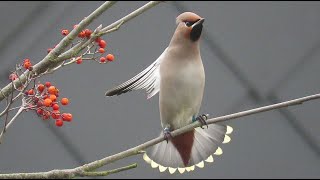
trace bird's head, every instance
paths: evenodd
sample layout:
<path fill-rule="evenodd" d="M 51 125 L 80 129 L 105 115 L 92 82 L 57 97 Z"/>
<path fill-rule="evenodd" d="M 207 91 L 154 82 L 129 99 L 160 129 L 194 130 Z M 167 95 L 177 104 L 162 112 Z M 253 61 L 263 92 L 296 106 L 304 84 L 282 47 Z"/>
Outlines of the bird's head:
<path fill-rule="evenodd" d="M 201 35 L 203 25 L 202 25 L 205 19 L 194 13 L 190 12 L 185 12 L 181 14 L 176 18 L 177 27 L 177 31 L 179 31 L 179 34 L 183 36 L 183 37 L 192 41 L 193 42 L 198 41 Z"/>

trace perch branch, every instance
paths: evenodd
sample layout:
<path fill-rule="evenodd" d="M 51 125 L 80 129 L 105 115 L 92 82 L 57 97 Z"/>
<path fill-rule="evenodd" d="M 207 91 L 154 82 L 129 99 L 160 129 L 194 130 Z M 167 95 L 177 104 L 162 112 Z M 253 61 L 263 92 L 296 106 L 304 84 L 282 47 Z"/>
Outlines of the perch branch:
<path fill-rule="evenodd" d="M 106 165 L 122 159 L 131 156 L 143 153 L 143 150 L 147 148 L 163 141 L 165 137 L 161 136 L 156 138 L 137 146 L 119 153 L 104 158 L 84 165 L 73 169 L 55 170 L 47 172 L 33 173 L 20 173 L 4 174 L 0 174 L 0 178 L 53 178 L 67 178 L 82 177 L 86 175 L 104 175 L 105 172 L 96 173 L 92 172 L 97 169 Z M 231 114 L 214 118 L 208 119 L 207 122 L 209 124 L 230 120 L 255 114 L 282 108 L 301 104 L 307 101 L 315 100 L 320 98 L 320 94 L 312 95 L 300 98 L 279 103 L 271 105 L 261 107 L 236 113 Z M 201 125 L 199 122 L 196 122 L 182 128 L 176 130 L 171 133 L 173 137 L 187 132 Z M 137 167 L 131 164 L 132 168 Z M 111 173 L 106 173 L 106 175 L 110 174 Z M 123 169 L 126 170 L 125 166 Z M 92 173 L 87 173 L 85 172 L 90 172 Z"/>

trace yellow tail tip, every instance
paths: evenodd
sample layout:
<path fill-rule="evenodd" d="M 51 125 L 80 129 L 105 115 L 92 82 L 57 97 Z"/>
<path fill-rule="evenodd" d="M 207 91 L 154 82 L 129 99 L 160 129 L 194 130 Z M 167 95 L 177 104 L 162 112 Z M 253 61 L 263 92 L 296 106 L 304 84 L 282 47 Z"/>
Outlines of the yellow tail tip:
<path fill-rule="evenodd" d="M 218 156 L 223 154 L 223 152 L 221 148 L 219 146 L 218 148 L 214 154 L 215 155 L 217 155 Z"/>
<path fill-rule="evenodd" d="M 225 144 L 230 142 L 231 140 L 231 138 L 227 135 L 225 135 L 224 140 L 222 143 Z"/>
<path fill-rule="evenodd" d="M 227 125 L 227 129 L 226 134 L 231 134 L 233 132 L 233 128 L 232 127 Z"/>

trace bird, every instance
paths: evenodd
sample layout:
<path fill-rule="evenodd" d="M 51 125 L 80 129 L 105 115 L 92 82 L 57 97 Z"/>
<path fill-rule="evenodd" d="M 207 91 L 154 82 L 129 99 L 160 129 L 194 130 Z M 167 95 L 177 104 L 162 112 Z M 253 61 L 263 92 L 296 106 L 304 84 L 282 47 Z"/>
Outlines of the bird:
<path fill-rule="evenodd" d="M 214 161 L 213 155 L 221 155 L 223 152 L 220 146 L 231 141 L 230 135 L 233 130 L 231 126 L 216 123 L 207 125 L 206 121 L 208 114 L 198 115 L 201 105 L 203 97 L 205 84 L 205 73 L 200 52 L 200 42 L 203 26 L 205 19 L 192 12 L 184 12 L 176 17 L 176 29 L 168 45 L 160 56 L 150 65 L 142 71 L 130 79 L 111 89 L 106 92 L 105 96 L 114 96 L 136 90 L 146 90 L 148 100 L 159 92 L 159 105 L 161 125 L 163 129 L 162 134 L 166 140 L 151 147 L 144 154 L 142 158 L 154 168 L 158 168 L 160 172 L 164 172 L 168 170 L 170 174 L 177 172 L 181 173 L 193 171 L 195 167 L 204 168 L 204 162 L 211 163 Z M 170 136 L 172 131 L 193 123 L 197 121 L 201 122 L 201 127 L 198 127 L 191 131 L 174 137 Z"/>

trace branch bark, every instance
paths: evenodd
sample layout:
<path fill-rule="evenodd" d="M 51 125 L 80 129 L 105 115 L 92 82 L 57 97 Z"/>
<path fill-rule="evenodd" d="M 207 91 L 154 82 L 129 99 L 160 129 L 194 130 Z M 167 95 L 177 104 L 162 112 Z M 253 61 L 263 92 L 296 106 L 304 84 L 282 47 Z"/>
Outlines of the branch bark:
<path fill-rule="evenodd" d="M 87 173 L 95 170 L 101 167 L 119 160 L 135 155 L 143 153 L 142 151 L 145 149 L 163 141 L 165 137 L 161 136 L 146 142 L 142 144 L 127 150 L 114 155 L 109 156 L 104 158 L 84 165 L 73 169 L 59 170 L 55 170 L 47 172 L 33 173 L 20 173 L 4 174 L 0 174 L 0 178 L 13 178 L 17 179 L 26 178 L 66 178 L 83 177 L 86 175 L 107 175 L 109 174 L 104 172 L 96 173 Z M 316 99 L 320 99 L 320 94 L 312 95 L 300 98 L 279 103 L 248 110 L 240 112 L 218 117 L 206 120 L 208 124 L 210 124 L 230 120 L 255 114 L 282 108 L 301 104 L 307 101 L 315 100 Z M 199 122 L 196 122 L 182 128 L 176 130 L 171 133 L 173 137 L 187 132 L 201 125 Z M 125 166 L 122 170 L 127 170 Z M 133 169 L 135 165 L 131 165 Z"/>

